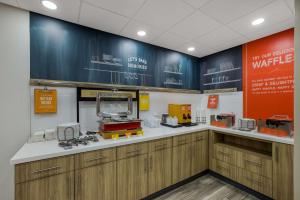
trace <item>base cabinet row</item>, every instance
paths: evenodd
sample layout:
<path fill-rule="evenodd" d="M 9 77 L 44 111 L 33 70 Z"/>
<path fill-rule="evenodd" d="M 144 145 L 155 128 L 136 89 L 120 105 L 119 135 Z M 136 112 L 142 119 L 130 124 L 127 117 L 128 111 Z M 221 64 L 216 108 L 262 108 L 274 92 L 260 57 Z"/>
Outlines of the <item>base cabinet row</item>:
<path fill-rule="evenodd" d="M 237 138 L 221 133 L 208 132 L 204 131 L 148 142 L 133 144 L 115 148 L 100 150 L 62 157 L 55 158 L 16 165 L 15 172 L 15 200 L 93 200 L 97 199 L 106 200 L 138 200 L 208 169 L 212 170 L 220 174 L 277 200 L 293 200 L 293 146 L 274 142 L 265 144 L 261 141 Z"/>
<path fill-rule="evenodd" d="M 116 148 L 84 153 L 76 155 L 72 158 L 73 162 L 67 162 L 72 167 L 66 167 L 66 170 L 61 170 L 60 162 L 45 160 L 29 163 L 24 166 L 21 165 L 16 167 L 16 180 L 25 172 L 30 174 L 34 173 L 38 173 L 40 178 L 29 178 L 25 177 L 20 183 L 16 183 L 16 200 L 94 200 L 98 199 L 105 200 L 138 200 L 198 173 L 207 169 L 208 165 L 208 132 L 205 131 L 148 142 L 125 146 Z M 69 155 L 66 159 L 70 159 Z"/>

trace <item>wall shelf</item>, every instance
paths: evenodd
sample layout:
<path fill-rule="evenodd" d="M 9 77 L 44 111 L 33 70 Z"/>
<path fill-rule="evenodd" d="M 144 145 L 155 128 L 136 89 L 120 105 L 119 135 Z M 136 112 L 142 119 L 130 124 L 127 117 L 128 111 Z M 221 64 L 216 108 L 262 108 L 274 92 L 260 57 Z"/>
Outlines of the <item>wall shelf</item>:
<path fill-rule="evenodd" d="M 241 69 L 242 68 L 239 67 L 231 69 L 215 72 L 203 74 L 205 76 L 211 75 L 218 74 L 226 72 L 233 71 Z"/>
<path fill-rule="evenodd" d="M 183 75 L 183 73 L 179 72 L 165 71 L 164 72 L 164 73 L 175 74 L 179 75 Z"/>
<path fill-rule="evenodd" d="M 176 83 L 168 82 L 164 82 L 165 85 L 175 85 L 182 86 L 184 84 L 180 83 Z"/>
<path fill-rule="evenodd" d="M 122 67 L 123 65 L 119 63 L 113 63 L 101 61 L 91 60 L 91 63 L 96 64 L 100 64 L 113 66 L 117 66 Z"/>
<path fill-rule="evenodd" d="M 241 81 L 241 79 L 236 79 L 238 80 L 232 80 L 220 82 L 213 83 L 209 83 L 203 84 L 204 86 L 215 85 L 228 83 L 237 82 Z"/>

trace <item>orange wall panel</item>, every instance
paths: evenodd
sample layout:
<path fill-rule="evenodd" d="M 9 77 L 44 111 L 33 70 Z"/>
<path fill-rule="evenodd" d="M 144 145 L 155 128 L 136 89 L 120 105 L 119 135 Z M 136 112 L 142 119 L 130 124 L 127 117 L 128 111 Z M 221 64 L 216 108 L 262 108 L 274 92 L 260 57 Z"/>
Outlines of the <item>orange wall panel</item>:
<path fill-rule="evenodd" d="M 289 30 L 278 33 L 243 45 L 243 105 L 244 117 L 259 119 L 264 119 L 272 116 L 273 115 L 287 115 L 293 119 L 294 117 L 294 104 L 293 100 L 294 92 L 294 30 L 290 28 Z"/>

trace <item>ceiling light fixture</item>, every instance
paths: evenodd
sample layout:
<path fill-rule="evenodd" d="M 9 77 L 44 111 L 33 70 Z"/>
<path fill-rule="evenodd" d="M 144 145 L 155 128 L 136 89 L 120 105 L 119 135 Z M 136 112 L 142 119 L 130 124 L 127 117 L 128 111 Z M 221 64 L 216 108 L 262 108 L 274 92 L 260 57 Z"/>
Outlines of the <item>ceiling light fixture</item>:
<path fill-rule="evenodd" d="M 141 30 L 137 32 L 137 35 L 142 37 L 146 35 L 146 32 L 142 30 Z"/>
<path fill-rule="evenodd" d="M 48 0 L 42 0 L 41 2 L 43 6 L 51 10 L 56 10 L 57 9 L 57 5 L 53 2 Z"/>
<path fill-rule="evenodd" d="M 253 21 L 252 20 L 252 25 L 255 26 L 263 23 L 264 22 L 264 18 L 259 18 L 257 19 Z"/>
<path fill-rule="evenodd" d="M 194 51 L 195 49 L 195 47 L 189 47 L 187 50 L 190 52 Z"/>

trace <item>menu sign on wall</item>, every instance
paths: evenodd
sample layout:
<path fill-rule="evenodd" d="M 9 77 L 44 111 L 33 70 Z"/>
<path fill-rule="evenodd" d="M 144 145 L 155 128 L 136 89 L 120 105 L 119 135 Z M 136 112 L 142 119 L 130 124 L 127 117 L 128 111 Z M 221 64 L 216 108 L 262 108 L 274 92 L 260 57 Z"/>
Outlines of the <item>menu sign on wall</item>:
<path fill-rule="evenodd" d="M 264 119 L 276 115 L 287 115 L 293 119 L 294 72 L 294 31 L 292 29 L 273 35 L 248 43 L 243 46 L 243 61 L 244 69 L 243 73 L 244 79 L 244 116 L 257 119 L 261 118 Z"/>
<path fill-rule="evenodd" d="M 49 113 L 56 113 L 57 111 L 57 91 L 53 89 L 50 90 L 46 89 L 35 89 L 34 92 L 34 110 L 36 114 Z"/>
<path fill-rule="evenodd" d="M 105 32 L 62 21 L 34 13 L 30 13 L 30 71 L 32 79 L 61 80 L 65 81 L 99 83 L 121 85 L 146 86 L 170 88 L 200 90 L 200 85 L 199 58 L 176 52 L 166 49 Z"/>

